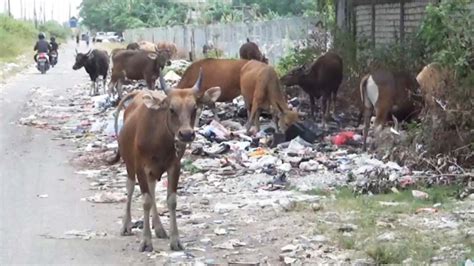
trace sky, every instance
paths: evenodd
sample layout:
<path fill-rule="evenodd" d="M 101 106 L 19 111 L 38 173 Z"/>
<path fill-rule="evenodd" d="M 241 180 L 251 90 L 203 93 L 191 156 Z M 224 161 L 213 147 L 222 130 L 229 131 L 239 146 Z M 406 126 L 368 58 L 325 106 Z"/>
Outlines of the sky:
<path fill-rule="evenodd" d="M 77 17 L 79 11 L 78 7 L 83 0 L 10 0 L 10 5 L 12 14 L 16 18 L 21 18 L 24 13 L 27 19 L 32 19 L 33 17 L 34 3 L 36 3 L 37 14 L 43 18 L 43 11 L 40 11 L 40 7 L 45 6 L 45 10 L 46 20 L 50 20 L 52 19 L 62 23 L 69 20 L 69 5 L 71 5 L 71 14 Z M 6 12 L 7 8 L 7 4 L 8 0 L 0 0 L 0 13 Z M 23 4 L 23 12 L 20 10 Z"/>

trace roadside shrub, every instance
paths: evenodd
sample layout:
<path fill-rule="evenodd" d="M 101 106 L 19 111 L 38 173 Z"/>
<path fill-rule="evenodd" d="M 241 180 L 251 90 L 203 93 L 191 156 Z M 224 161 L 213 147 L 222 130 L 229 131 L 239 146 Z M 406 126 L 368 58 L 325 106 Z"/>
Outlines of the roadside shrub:
<path fill-rule="evenodd" d="M 37 32 L 32 24 L 30 23 L 16 20 L 8 16 L 0 14 L 0 41 L 0 60 L 10 60 L 16 57 L 27 50 L 28 48 L 32 49 L 33 47 Z"/>
<path fill-rule="evenodd" d="M 47 33 L 46 34 L 47 39 L 48 39 L 52 36 L 56 36 L 55 37 L 63 40 L 67 39 L 70 35 L 71 33 L 69 29 L 63 26 L 57 22 L 55 21 L 49 21 L 39 26 L 39 31 Z"/>

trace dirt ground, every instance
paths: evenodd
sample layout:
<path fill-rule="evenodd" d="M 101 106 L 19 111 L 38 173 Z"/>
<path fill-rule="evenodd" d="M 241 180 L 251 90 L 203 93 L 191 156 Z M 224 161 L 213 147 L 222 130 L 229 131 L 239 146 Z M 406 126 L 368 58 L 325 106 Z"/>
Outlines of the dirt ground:
<path fill-rule="evenodd" d="M 414 264 L 423 263 L 459 264 L 474 258 L 474 199 L 472 195 L 462 201 L 454 199 L 456 187 L 409 187 L 382 195 L 354 195 L 351 189 L 364 185 L 372 173 L 382 171 L 399 184 L 422 174 L 392 162 L 382 162 L 360 151 L 360 145 L 335 147 L 327 138 L 312 145 L 296 140 L 273 149 L 261 144 L 258 149 L 243 137 L 230 138 L 217 142 L 203 136 L 214 129 L 202 125 L 198 138 L 188 149 L 184 157 L 178 197 L 178 227 L 185 251 L 171 252 L 168 241 L 153 237 L 154 253 L 138 253 L 143 218 L 142 203 L 137 185 L 133 202 L 132 219 L 136 226 L 133 236 L 123 237 L 119 235 L 125 204 L 125 169 L 122 163 L 110 166 L 103 161 L 114 153 L 117 147 L 111 124 L 113 109 L 103 96 L 89 97 L 88 77 L 83 69 L 73 73 L 73 45 L 62 50 L 59 66 L 43 76 L 31 69 L 9 81 L 0 90 L 1 149 L 3 153 L 1 163 L 2 195 L 0 238 L 2 243 L 1 264 L 27 263 L 96 264 L 132 264 L 139 263 L 161 265 L 187 264 L 192 265 L 307 265 L 337 263 L 365 264 L 394 263 Z M 166 203 L 166 175 L 157 185 L 157 204 L 165 229 L 170 228 Z M 223 113 L 232 113 L 229 108 L 238 104 L 219 105 Z M 213 154 L 225 145 L 226 149 Z M 241 121 L 230 116 L 231 121 Z"/>

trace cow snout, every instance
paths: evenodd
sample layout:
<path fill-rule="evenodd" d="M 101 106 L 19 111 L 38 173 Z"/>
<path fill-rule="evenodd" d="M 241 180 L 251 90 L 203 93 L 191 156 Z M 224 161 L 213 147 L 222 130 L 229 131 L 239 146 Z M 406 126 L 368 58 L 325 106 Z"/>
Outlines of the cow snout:
<path fill-rule="evenodd" d="M 180 130 L 178 133 L 178 137 L 180 141 L 187 142 L 191 142 L 193 141 L 195 137 L 195 133 L 194 130 L 190 129 L 188 130 Z"/>

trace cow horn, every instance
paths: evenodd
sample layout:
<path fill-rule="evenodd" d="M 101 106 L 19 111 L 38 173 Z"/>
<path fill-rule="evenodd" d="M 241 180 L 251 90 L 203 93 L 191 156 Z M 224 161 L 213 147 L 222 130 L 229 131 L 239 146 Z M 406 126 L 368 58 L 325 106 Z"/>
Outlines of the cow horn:
<path fill-rule="evenodd" d="M 75 50 L 75 53 L 77 56 L 78 52 L 77 47 Z"/>
<path fill-rule="evenodd" d="M 92 51 L 92 49 L 90 49 L 86 54 L 86 55 L 90 55 L 90 54 Z"/>
<path fill-rule="evenodd" d="M 200 92 L 199 91 L 201 87 L 202 79 L 202 67 L 200 67 L 199 74 L 195 84 L 194 85 L 192 89 L 196 92 Z"/>
<path fill-rule="evenodd" d="M 167 85 L 163 77 L 163 75 L 161 71 L 160 72 L 159 79 L 161 87 L 165 93 L 166 94 L 168 94 L 170 92 L 170 88 Z"/>

